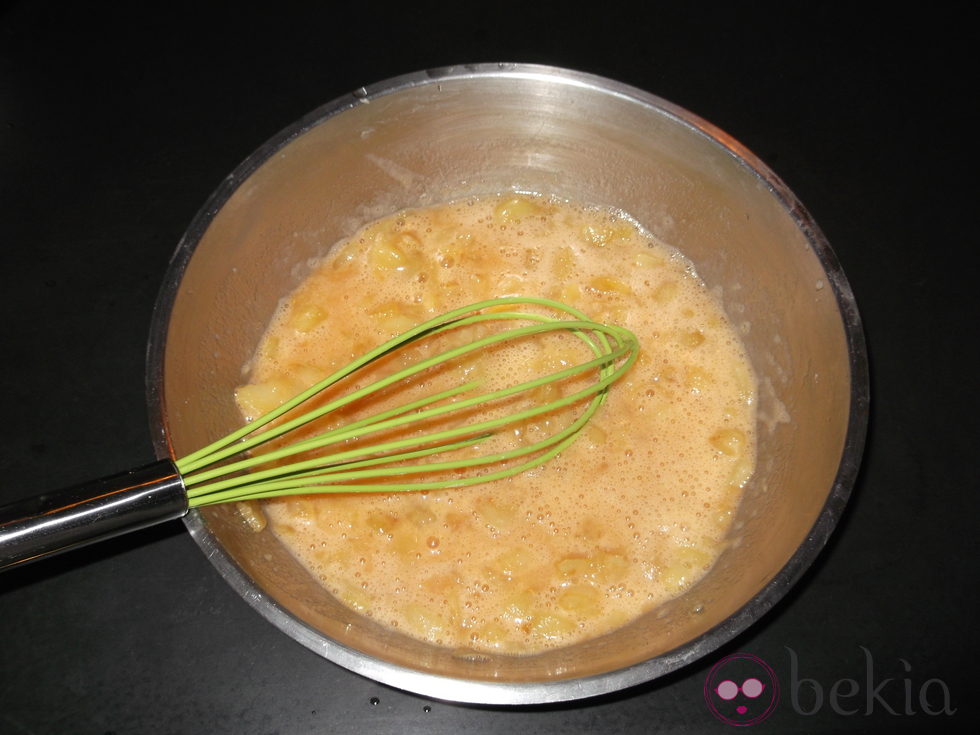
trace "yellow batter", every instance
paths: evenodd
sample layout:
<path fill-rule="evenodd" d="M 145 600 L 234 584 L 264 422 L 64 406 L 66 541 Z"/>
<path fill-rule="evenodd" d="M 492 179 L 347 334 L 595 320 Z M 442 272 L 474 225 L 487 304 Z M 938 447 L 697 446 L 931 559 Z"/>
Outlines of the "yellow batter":
<path fill-rule="evenodd" d="M 445 646 L 517 653 L 564 645 L 608 632 L 694 584 L 717 559 L 739 495 L 754 466 L 755 382 L 737 334 L 688 261 L 620 213 L 528 195 L 505 194 L 400 212 L 371 224 L 331 252 L 300 287 L 283 302 L 249 367 L 249 382 L 235 394 L 244 417 L 252 419 L 390 337 L 439 313 L 488 298 L 511 295 L 549 297 L 583 310 L 595 320 L 626 326 L 640 338 L 641 356 L 573 446 L 542 467 L 496 483 L 440 492 L 375 495 L 305 496 L 267 502 L 262 506 L 276 534 L 329 590 L 352 607 L 403 632 Z M 561 363 L 563 344 L 547 344 L 532 361 L 519 351 L 496 354 L 494 371 L 542 373 L 539 365 Z M 549 428 L 543 420 L 517 428 L 517 440 L 530 440 Z M 460 375 L 481 366 L 459 365 Z"/>

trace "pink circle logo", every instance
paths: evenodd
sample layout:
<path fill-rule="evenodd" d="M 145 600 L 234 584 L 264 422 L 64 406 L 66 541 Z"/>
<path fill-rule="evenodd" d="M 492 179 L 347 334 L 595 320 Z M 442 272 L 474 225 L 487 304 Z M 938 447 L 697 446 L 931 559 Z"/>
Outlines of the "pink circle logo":
<path fill-rule="evenodd" d="M 717 662 L 707 676 L 704 687 L 704 697 L 709 710 L 717 719 L 734 726 L 749 726 L 763 721 L 771 715 L 779 702 L 779 683 L 774 671 L 766 662 L 754 655 L 738 653 L 726 657 Z"/>

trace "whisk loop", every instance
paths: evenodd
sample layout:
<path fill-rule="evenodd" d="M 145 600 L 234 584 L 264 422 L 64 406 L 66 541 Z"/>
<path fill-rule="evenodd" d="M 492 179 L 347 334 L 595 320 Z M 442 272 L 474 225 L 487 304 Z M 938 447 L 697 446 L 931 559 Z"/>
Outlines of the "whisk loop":
<path fill-rule="evenodd" d="M 506 297 L 484 301 L 449 312 L 421 324 L 388 341 L 233 433 L 175 462 L 185 486 L 190 507 L 303 493 L 378 492 L 433 490 L 467 486 L 512 476 L 543 464 L 568 447 L 606 399 L 608 389 L 637 359 L 639 346 L 636 337 L 623 327 L 595 322 L 578 310 L 547 298 Z M 462 398 L 479 387 L 479 381 L 470 381 L 270 450 L 256 451 L 261 446 L 389 387 L 410 382 L 424 372 L 496 345 L 563 330 L 577 337 L 593 355 L 589 360 L 513 385 Z M 293 418 L 289 414 L 361 369 L 406 346 L 473 325 L 495 322 L 522 323 L 465 343 L 420 361 Z M 432 419 L 461 413 L 591 372 L 596 377 L 586 387 L 502 416 L 487 418 L 417 436 L 410 436 L 319 454 L 321 450 L 379 432 L 408 429 Z M 587 404 L 571 424 L 538 441 L 504 451 L 454 458 L 439 457 L 463 448 L 477 448 L 499 430 L 586 400 Z M 543 307 L 559 315 L 508 310 L 518 304 Z M 438 473 L 455 473 L 444 479 L 417 479 Z M 317 450 L 317 456 L 296 457 Z M 285 464 L 277 464 L 291 457 L 298 458 Z"/>

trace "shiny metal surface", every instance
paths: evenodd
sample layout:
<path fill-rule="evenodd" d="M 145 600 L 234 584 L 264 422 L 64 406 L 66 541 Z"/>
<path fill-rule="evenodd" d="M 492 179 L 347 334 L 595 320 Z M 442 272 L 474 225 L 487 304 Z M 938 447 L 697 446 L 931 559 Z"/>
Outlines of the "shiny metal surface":
<path fill-rule="evenodd" d="M 267 619 L 304 645 L 342 666 L 390 685 L 438 698 L 467 702 L 522 704 L 585 698 L 651 680 L 706 655 L 748 627 L 781 598 L 818 554 L 839 518 L 857 473 L 867 422 L 868 389 L 866 356 L 858 311 L 844 275 L 822 233 L 795 197 L 766 166 L 719 129 L 662 99 L 612 81 L 561 69 L 509 64 L 457 67 L 412 74 L 360 90 L 312 112 L 261 147 L 225 180 L 193 221 L 175 254 L 157 306 L 148 354 L 148 395 L 159 457 L 185 453 L 238 425 L 232 392 L 278 300 L 302 279 L 310 262 L 369 219 L 402 208 L 504 189 L 528 190 L 621 208 L 687 255 L 741 330 L 760 379 L 759 465 L 732 527 L 729 547 L 709 574 L 682 596 L 606 637 L 524 658 L 443 649 L 404 637 L 344 607 L 317 585 L 268 531 L 251 533 L 228 506 L 190 513 L 186 522 L 193 537 L 230 584 Z"/>
<path fill-rule="evenodd" d="M 0 507 L 0 571 L 132 531 L 181 517 L 188 512 L 188 501 L 183 482 L 174 465 L 169 459 L 161 459 L 146 466 L 50 492 Z"/>

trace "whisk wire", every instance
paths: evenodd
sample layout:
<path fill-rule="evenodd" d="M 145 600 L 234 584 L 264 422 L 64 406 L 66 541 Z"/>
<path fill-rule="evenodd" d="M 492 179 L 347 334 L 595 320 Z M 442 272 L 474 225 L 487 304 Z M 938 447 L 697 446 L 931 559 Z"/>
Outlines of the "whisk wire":
<path fill-rule="evenodd" d="M 207 486 L 209 495 L 238 486 L 252 485 L 254 493 L 290 488 L 309 488 L 323 482 L 395 475 L 416 474 L 421 470 L 436 472 L 507 461 L 538 452 L 576 434 L 604 401 L 605 389 L 629 367 L 629 363 L 586 388 L 558 399 L 502 417 L 427 435 L 425 440 L 440 442 L 435 448 L 417 452 L 396 452 L 401 449 L 419 445 L 419 439 L 415 437 L 374 445 L 367 449 L 358 449 L 294 463 L 289 479 L 282 479 L 283 471 L 276 467 L 230 478 Z M 369 472 L 351 472 L 356 468 L 396 462 L 470 446 L 490 436 L 493 429 L 532 418 L 572 404 L 590 396 L 594 399 L 584 412 L 568 427 L 543 440 L 516 449 L 480 457 L 423 465 L 397 466 Z M 238 471 L 295 454 L 294 447 L 220 468 L 216 471 Z M 453 405 L 418 413 L 406 419 L 413 422 L 424 416 L 428 417 L 479 404 L 495 394 L 484 394 Z M 566 377 L 598 365 L 608 363 L 608 359 L 600 358 L 552 375 Z M 418 482 L 398 486 L 398 490 L 425 489 L 453 486 L 452 481 L 432 483 Z M 543 383 L 544 379 L 538 379 L 496 392 L 501 395 L 512 395 Z M 372 432 L 404 424 L 404 417 L 396 422 L 384 422 L 371 428 Z M 303 450 L 352 437 L 333 436 L 327 441 L 305 444 Z M 483 431 L 477 437 L 456 442 L 440 443 L 475 431 Z M 365 454 L 392 453 L 362 461 L 353 461 Z M 397 488 L 390 485 L 373 485 L 374 490 L 392 491 Z M 526 467 L 504 469 L 502 476 L 523 471 Z M 622 348 L 605 357 L 622 356 L 629 348 Z M 554 455 L 536 459 L 535 464 L 540 464 Z M 280 482 L 261 483 L 270 478 L 279 478 Z M 324 491 L 337 492 L 336 487 Z M 488 481 L 485 476 L 477 481 Z M 255 490 L 260 484 L 263 490 Z"/>
<path fill-rule="evenodd" d="M 624 346 L 600 357 L 536 379 L 458 401 L 418 411 L 410 415 L 399 415 L 385 419 L 386 412 L 318 435 L 288 446 L 211 470 L 185 480 L 190 486 L 217 476 L 246 469 L 314 449 L 318 449 L 371 433 L 398 428 L 430 418 L 434 418 L 511 396 L 603 366 L 627 353 L 631 347 Z M 505 416 L 432 434 L 427 438 L 433 441 L 440 441 L 529 419 L 550 411 L 567 406 L 585 397 L 601 392 L 612 380 L 608 376 L 581 391 Z M 367 451 L 373 454 L 419 444 L 416 436 L 373 446 L 368 450 L 351 450 L 333 457 L 339 460 Z M 559 324 L 545 325 L 551 329 L 509 330 L 522 336 L 561 328 Z M 358 398 L 377 390 L 376 383 L 358 392 Z M 270 439 L 283 433 L 278 431 L 260 434 L 256 439 Z M 397 374 L 403 377 L 413 375 L 417 372 L 414 367 Z M 317 410 L 310 414 L 316 417 L 324 415 L 327 411 Z M 505 333 L 494 337 L 496 343 L 509 335 Z M 391 381 L 387 378 L 377 382 L 390 385 Z M 404 413 L 404 407 L 393 410 L 399 414 Z M 436 365 L 445 360 L 434 358 Z M 246 444 L 251 449 L 257 442 Z M 322 460 L 312 459 L 311 464 Z"/>
<path fill-rule="evenodd" d="M 635 335 L 621 327 L 593 322 L 578 310 L 548 299 L 509 297 L 485 301 L 438 316 L 388 341 L 239 430 L 176 463 L 184 478 L 191 506 L 315 491 L 322 492 L 429 490 L 463 486 L 510 476 L 546 462 L 570 444 L 603 402 L 610 385 L 627 371 L 639 355 Z M 516 385 L 453 401 L 479 385 L 479 380 L 463 384 L 318 434 L 287 446 L 230 463 L 223 462 L 383 389 L 475 351 L 504 342 L 556 331 L 567 331 L 580 339 L 596 356 L 592 359 Z M 598 371 L 598 379 L 585 388 L 514 413 L 425 435 L 404 438 L 249 472 L 254 467 L 385 430 L 399 428 L 529 391 L 591 371 Z M 359 369 L 412 342 L 447 331 L 489 321 L 520 320 L 534 323 L 485 336 L 430 357 L 276 426 L 270 424 Z M 528 420 L 587 398 L 591 399 L 581 414 L 567 427 L 542 440 L 504 452 L 421 464 L 405 464 L 409 460 L 478 445 L 503 426 Z M 478 468 L 503 461 L 511 464 L 494 472 L 430 481 L 416 480 L 400 483 L 348 483 L 352 481 Z M 570 315 L 572 319 L 502 310 L 513 303 L 534 304 Z M 520 465 L 512 462 L 530 454 L 538 454 Z"/>

